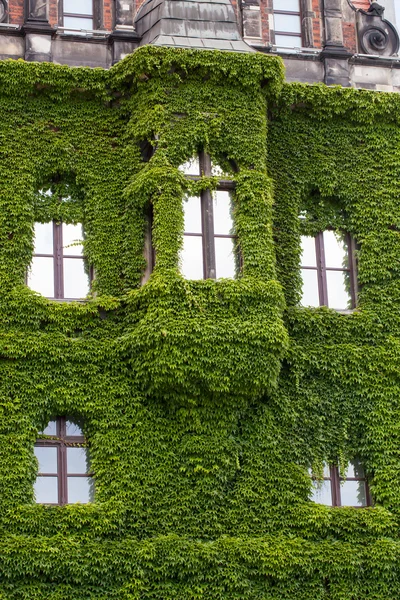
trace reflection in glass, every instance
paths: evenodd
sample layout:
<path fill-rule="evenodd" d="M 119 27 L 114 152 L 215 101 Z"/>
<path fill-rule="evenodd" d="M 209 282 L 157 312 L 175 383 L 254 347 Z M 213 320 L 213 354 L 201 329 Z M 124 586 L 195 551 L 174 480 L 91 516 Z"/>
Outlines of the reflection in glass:
<path fill-rule="evenodd" d="M 93 18 L 75 17 L 70 17 L 64 16 L 64 27 L 67 28 L 81 30 L 93 30 Z"/>
<path fill-rule="evenodd" d="M 87 449 L 85 448 L 67 447 L 67 474 L 84 474 L 88 472 L 87 457 Z"/>
<path fill-rule="evenodd" d="M 79 502 L 84 503 L 93 502 L 93 485 L 92 478 L 88 477 L 80 477 L 68 476 L 67 480 L 68 492 L 68 503 L 70 504 Z"/>
<path fill-rule="evenodd" d="M 235 240 L 232 238 L 224 238 L 214 237 L 215 247 L 216 274 L 216 278 L 235 278 L 235 257 L 234 253 L 235 245 Z"/>
<path fill-rule="evenodd" d="M 194 157 L 180 166 L 179 169 L 181 171 L 186 175 L 200 175 L 200 168 L 199 157 L 197 156 L 198 157 Z"/>
<path fill-rule="evenodd" d="M 77 242 L 82 242 L 83 236 L 83 228 L 82 224 L 67 224 L 63 223 L 62 227 L 63 243 L 63 251 L 64 255 L 81 256 L 83 255 L 83 248 L 82 244 L 77 244 Z"/>
<path fill-rule="evenodd" d="M 346 477 L 349 478 L 363 478 L 365 477 L 365 473 L 363 467 L 357 459 L 353 459 L 353 460 L 350 464 L 349 462 L 348 468 L 346 472 Z"/>
<path fill-rule="evenodd" d="M 85 271 L 83 259 L 65 258 L 63 259 L 64 273 L 64 298 L 85 298 L 89 292 L 90 286 L 89 275 Z"/>
<path fill-rule="evenodd" d="M 72 13 L 81 14 L 92 15 L 93 9 L 93 0 L 63 0 L 63 9 L 65 13 Z"/>
<path fill-rule="evenodd" d="M 203 279 L 204 274 L 203 267 L 203 261 L 202 236 L 184 236 L 183 247 L 180 254 L 181 272 L 186 279 Z"/>
<path fill-rule="evenodd" d="M 341 496 L 341 506 L 367 506 L 366 489 L 365 481 L 352 481 L 346 480 L 341 482 L 340 488 Z"/>
<path fill-rule="evenodd" d="M 302 291 L 302 297 L 301 302 L 302 306 L 307 306 L 316 307 L 320 305 L 319 298 L 317 271 L 313 270 L 302 269 L 301 272 L 303 282 Z"/>
<path fill-rule="evenodd" d="M 57 477 L 42 477 L 38 476 L 36 480 L 34 486 L 35 499 L 37 503 L 45 503 L 58 504 L 58 482 Z"/>
<path fill-rule="evenodd" d="M 311 500 L 317 503 L 326 505 L 328 506 L 332 506 L 332 500 L 331 483 L 329 480 L 317 481 L 314 480 L 312 483 L 312 489 Z"/>
<path fill-rule="evenodd" d="M 50 474 L 57 474 L 57 448 L 54 447 L 36 446 L 34 448 L 34 453 L 37 459 L 39 464 L 38 471 L 43 474 L 49 473 Z"/>
<path fill-rule="evenodd" d="M 201 200 L 199 196 L 193 197 L 187 197 L 184 202 L 184 231 L 187 233 L 202 233 L 201 208 Z"/>
<path fill-rule="evenodd" d="M 53 222 L 45 223 L 40 223 L 36 222 L 34 225 L 34 254 L 48 254 L 53 255 Z"/>
<path fill-rule="evenodd" d="M 50 421 L 47 426 L 46 426 L 42 432 L 38 432 L 46 435 L 53 436 L 57 435 L 57 428 L 56 421 Z"/>
<path fill-rule="evenodd" d="M 302 41 L 300 36 L 283 35 L 275 34 L 275 45 L 282 48 L 292 48 L 301 47 L 302 45 Z"/>
<path fill-rule="evenodd" d="M 301 251 L 302 249 L 301 265 L 304 266 L 316 267 L 317 263 L 316 262 L 316 251 L 315 238 L 310 236 L 302 236 L 301 239 Z"/>
<path fill-rule="evenodd" d="M 33 290 L 49 298 L 54 297 L 54 281 L 53 258 L 41 257 L 33 257 L 27 280 L 29 287 Z"/>
<path fill-rule="evenodd" d="M 69 437 L 74 436 L 78 436 L 82 437 L 83 433 L 80 427 L 71 421 L 66 420 L 66 435 Z"/>
<path fill-rule="evenodd" d="M 213 193 L 213 204 L 214 226 L 214 233 L 217 234 L 228 235 L 233 233 L 233 223 L 231 213 L 231 194 L 227 191 L 221 191 L 219 190 Z"/>
<path fill-rule="evenodd" d="M 301 21 L 300 16 L 296 15 L 279 14 L 275 13 L 274 18 L 275 31 L 287 32 L 294 33 L 301 33 Z"/>
<path fill-rule="evenodd" d="M 333 271 L 327 270 L 326 273 L 327 283 L 328 305 L 331 308 L 340 310 L 351 308 L 351 297 L 348 289 L 347 278 L 347 273 L 344 271 Z"/>
<path fill-rule="evenodd" d="M 331 231 L 324 231 L 323 233 L 325 256 L 325 264 L 327 268 L 331 267 L 336 268 L 348 268 L 348 245 L 345 241 L 343 234 Z"/>

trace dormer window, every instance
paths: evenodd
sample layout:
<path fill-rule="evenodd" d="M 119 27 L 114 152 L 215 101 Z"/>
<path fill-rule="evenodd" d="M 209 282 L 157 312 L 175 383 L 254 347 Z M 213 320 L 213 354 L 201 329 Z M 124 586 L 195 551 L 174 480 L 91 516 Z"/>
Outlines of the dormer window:
<path fill-rule="evenodd" d="M 234 278 L 237 270 L 237 243 L 232 216 L 232 192 L 233 186 L 231 181 L 223 179 L 223 174 L 220 168 L 212 165 L 210 155 L 201 152 L 200 157 L 195 158 L 180 167 L 188 178 L 200 178 L 201 175 L 221 177 L 217 190 L 204 189 L 199 196 L 186 197 L 184 204 L 184 241 L 181 256 L 181 270 L 186 279 L 205 279 Z"/>

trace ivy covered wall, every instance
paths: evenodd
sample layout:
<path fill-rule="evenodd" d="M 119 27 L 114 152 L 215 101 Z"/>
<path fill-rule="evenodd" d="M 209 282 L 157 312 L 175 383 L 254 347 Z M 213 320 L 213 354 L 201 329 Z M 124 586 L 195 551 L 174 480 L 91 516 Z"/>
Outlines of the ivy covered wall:
<path fill-rule="evenodd" d="M 400 163 L 399 97 L 365 91 L 283 84 L 282 64 L 276 57 L 142 48 L 108 71 L 9 61 L 0 63 L 1 104 L 0 219 L 0 598 L 8 600 L 181 599 L 346 600 L 397 599 L 400 579 L 398 525 L 400 498 L 399 309 L 400 205 L 398 198 Z M 183 234 L 183 196 L 217 184 L 215 177 L 189 183 L 177 167 L 201 149 L 207 150 L 235 181 L 234 220 L 244 266 L 238 280 L 188 282 L 179 275 L 178 257 Z M 96 490 L 95 503 L 87 505 L 45 506 L 34 503 L 33 486 L 38 468 L 32 449 L 39 430 L 55 415 L 68 415 L 81 424 L 88 440 Z M 85 253 L 97 272 L 92 297 L 83 303 L 51 302 L 29 290 L 24 283 L 33 248 L 33 222 L 53 219 L 86 225 Z M 317 232 L 328 227 L 349 231 L 359 243 L 359 308 L 350 314 L 298 307 L 300 291 L 300 234 Z M 308 467 L 330 461 L 343 464 L 357 455 L 366 467 L 375 504 L 372 509 L 332 508 L 311 503 Z M 153 206 L 153 238 L 157 262 L 150 280 L 141 287 L 146 218 Z"/>

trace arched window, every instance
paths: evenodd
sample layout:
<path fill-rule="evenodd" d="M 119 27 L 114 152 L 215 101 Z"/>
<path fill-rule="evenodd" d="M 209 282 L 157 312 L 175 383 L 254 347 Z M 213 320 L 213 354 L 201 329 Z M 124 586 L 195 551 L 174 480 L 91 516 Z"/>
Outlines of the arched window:
<path fill-rule="evenodd" d="M 340 477 L 337 465 L 324 465 L 323 479 L 318 481 L 312 473 L 311 475 L 313 482 L 313 490 L 311 500 L 317 503 L 324 504 L 330 506 L 342 506 L 363 507 L 372 505 L 371 498 L 367 481 L 363 467 L 356 459 L 349 463 L 345 477 Z"/>
<path fill-rule="evenodd" d="M 357 294 L 357 280 L 355 250 L 355 243 L 349 234 L 329 230 L 318 233 L 316 237 L 302 236 L 301 241 L 302 250 L 301 271 L 303 282 L 301 305 L 314 307 L 324 305 L 334 309 L 341 310 L 351 309 L 356 306 Z"/>
<path fill-rule="evenodd" d="M 232 216 L 232 196 L 233 182 L 224 178 L 220 168 L 212 165 L 210 156 L 203 152 L 200 156 L 184 164 L 180 168 L 188 178 L 197 179 L 202 175 L 221 177 L 217 190 L 213 192 L 209 189 L 203 190 L 200 196 L 186 197 L 184 205 L 184 215 L 185 219 L 183 248 L 181 254 L 181 270 L 186 279 L 231 278 L 235 277 L 237 266 L 237 243 Z"/>
<path fill-rule="evenodd" d="M 38 473 L 35 485 L 35 495 L 37 503 L 62 505 L 74 503 L 87 503 L 93 501 L 94 491 L 93 473 L 91 472 L 88 453 L 87 442 L 79 426 L 72 421 L 65 417 L 58 417 L 48 423 L 47 427 L 40 433 L 34 449 L 38 464 Z"/>

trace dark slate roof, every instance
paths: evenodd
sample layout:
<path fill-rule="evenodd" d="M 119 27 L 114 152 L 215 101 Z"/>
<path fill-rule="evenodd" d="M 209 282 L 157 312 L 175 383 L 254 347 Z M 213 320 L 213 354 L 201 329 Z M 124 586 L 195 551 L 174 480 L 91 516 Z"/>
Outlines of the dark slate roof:
<path fill-rule="evenodd" d="M 141 36 L 140 46 L 148 44 L 159 46 L 165 46 L 195 49 L 214 49 L 237 52 L 254 52 L 254 50 L 243 41 L 239 32 L 234 10 L 230 0 L 147 0 L 138 12 L 135 19 L 136 32 Z"/>

